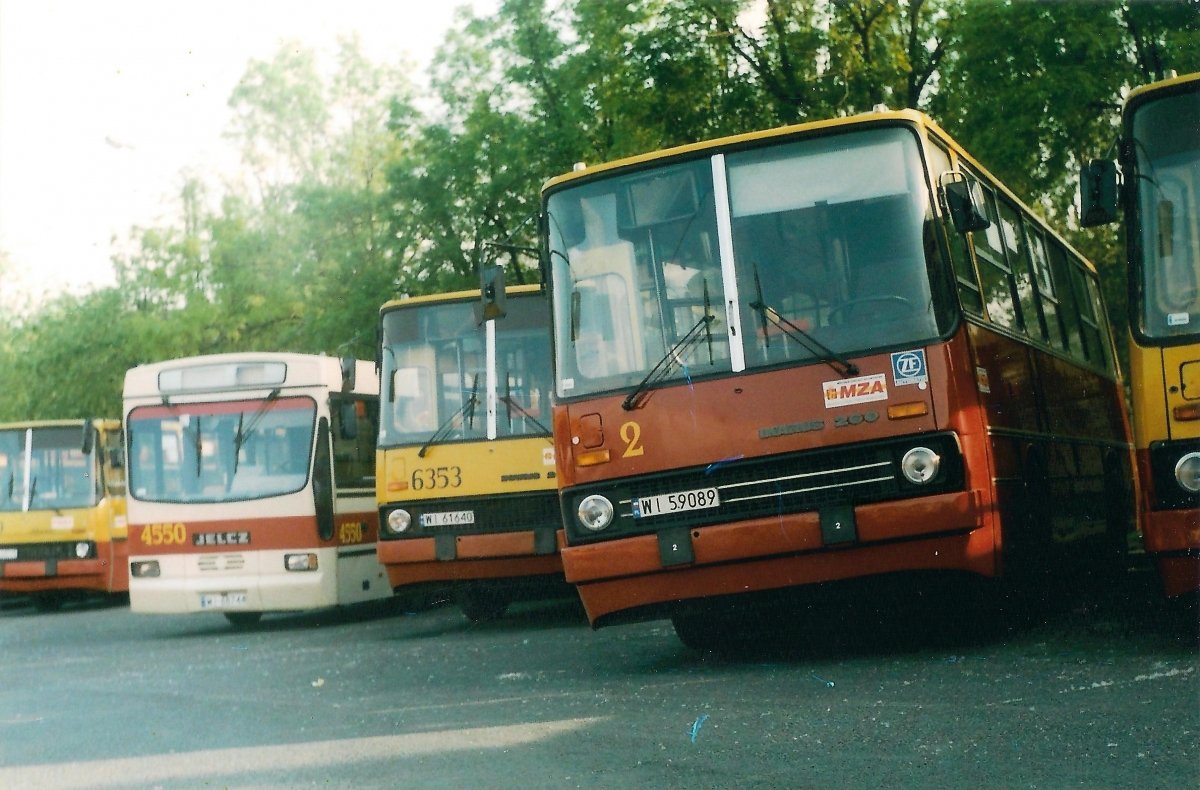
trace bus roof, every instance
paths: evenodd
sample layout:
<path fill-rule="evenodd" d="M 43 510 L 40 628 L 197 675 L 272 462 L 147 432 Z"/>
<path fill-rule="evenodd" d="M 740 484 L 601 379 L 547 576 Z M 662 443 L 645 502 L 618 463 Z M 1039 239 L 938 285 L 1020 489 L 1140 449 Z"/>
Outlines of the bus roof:
<path fill-rule="evenodd" d="M 432 304 L 480 298 L 481 292 L 477 289 L 408 297 L 389 301 L 380 307 L 381 312 L 400 306 L 406 306 L 422 304 Z M 539 292 L 542 286 L 535 284 L 531 285 L 508 285 L 505 289 L 506 296 L 520 295 Z"/>
<path fill-rule="evenodd" d="M 754 142 L 829 130 L 849 129 L 854 127 L 905 122 L 923 129 L 967 161 L 972 168 L 984 175 L 1011 200 L 1019 205 L 1038 222 L 1042 229 L 1050 233 L 1084 263 L 1092 272 L 1096 272 L 1095 266 L 999 179 L 973 157 L 927 114 L 913 109 L 875 111 L 851 116 L 780 127 L 725 137 L 664 149 L 596 165 L 551 178 L 542 186 L 542 192 L 577 179 L 588 178 L 604 172 L 650 164 L 658 160 L 683 156 Z"/>
<path fill-rule="evenodd" d="M 1155 93 L 1188 83 L 1200 81 L 1200 72 L 1187 74 L 1141 86 L 1132 89 L 1126 98 L 1126 109 L 1132 104 L 1139 103 L 1146 94 Z"/>
<path fill-rule="evenodd" d="M 205 393 L 240 392 L 305 387 L 325 387 L 333 391 L 342 391 L 341 359 L 331 356 L 280 352 L 239 352 L 175 359 L 139 366 L 127 371 L 124 384 L 124 398 L 178 396 Z M 378 395 L 378 377 L 372 362 L 356 360 L 354 394 Z M 182 371 L 211 367 L 214 377 L 211 384 L 184 384 Z M 251 366 L 258 366 L 262 377 L 245 383 L 220 384 L 221 374 L 232 374 L 236 380 L 238 373 Z M 161 373 L 180 371 L 179 384 L 162 388 Z"/>

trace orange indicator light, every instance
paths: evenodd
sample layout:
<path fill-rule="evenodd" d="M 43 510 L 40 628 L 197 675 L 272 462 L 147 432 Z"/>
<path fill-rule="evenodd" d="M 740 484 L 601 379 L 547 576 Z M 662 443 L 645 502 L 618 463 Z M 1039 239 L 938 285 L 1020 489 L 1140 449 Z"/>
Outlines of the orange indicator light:
<path fill-rule="evenodd" d="M 408 489 L 409 485 L 408 481 L 392 481 L 387 484 L 387 491 L 403 491 Z"/>
<path fill-rule="evenodd" d="M 927 403 L 920 401 L 889 406 L 887 410 L 888 419 L 902 419 L 923 416 L 928 413 L 928 407 Z"/>
<path fill-rule="evenodd" d="M 576 455 L 575 460 L 576 466 L 584 467 L 597 465 L 607 463 L 611 460 L 609 449 L 604 449 L 600 450 L 580 453 Z"/>

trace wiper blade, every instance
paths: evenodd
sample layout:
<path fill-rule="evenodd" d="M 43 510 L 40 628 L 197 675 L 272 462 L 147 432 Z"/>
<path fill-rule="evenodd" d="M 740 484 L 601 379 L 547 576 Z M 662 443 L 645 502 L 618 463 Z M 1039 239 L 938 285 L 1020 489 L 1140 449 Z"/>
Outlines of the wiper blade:
<path fill-rule="evenodd" d="M 848 361 L 818 341 L 814 336 L 782 316 L 774 309 L 764 302 L 757 267 L 754 266 L 754 275 L 757 300 L 748 304 L 758 314 L 765 344 L 769 349 L 769 336 L 767 332 L 767 324 L 768 320 L 807 349 L 811 353 L 834 370 L 844 378 L 859 374 L 858 366 Z"/>
<path fill-rule="evenodd" d="M 684 364 L 678 359 L 686 350 L 703 336 L 709 338 L 710 364 L 711 360 L 711 336 L 710 325 L 716 318 L 707 311 L 688 332 L 672 346 L 647 375 L 622 402 L 622 408 L 627 411 L 633 410 L 639 403 L 643 394 L 652 386 L 667 377 L 673 369 L 673 364 Z"/>
<path fill-rule="evenodd" d="M 553 438 L 553 432 L 545 426 L 511 397 L 508 382 L 506 382 L 506 392 L 502 399 L 508 408 L 508 417 L 509 429 L 512 430 L 512 411 L 515 410 L 521 415 L 533 423 L 539 430 L 542 435 L 548 438 Z"/>
<path fill-rule="evenodd" d="M 423 459 L 431 447 L 443 439 L 448 434 L 454 420 L 462 415 L 467 417 L 469 426 L 473 428 L 473 422 L 475 407 L 478 402 L 477 393 L 479 376 L 476 375 L 473 384 L 472 391 L 466 402 L 443 422 L 434 433 L 422 446 L 418 451 L 418 456 Z"/>
<path fill-rule="evenodd" d="M 238 472 L 240 451 L 247 440 L 248 436 L 252 435 L 272 403 L 279 397 L 282 388 L 274 388 L 250 418 L 249 424 L 243 427 L 245 413 L 240 411 L 238 426 L 233 440 L 234 444 L 234 454 L 232 476 Z"/>

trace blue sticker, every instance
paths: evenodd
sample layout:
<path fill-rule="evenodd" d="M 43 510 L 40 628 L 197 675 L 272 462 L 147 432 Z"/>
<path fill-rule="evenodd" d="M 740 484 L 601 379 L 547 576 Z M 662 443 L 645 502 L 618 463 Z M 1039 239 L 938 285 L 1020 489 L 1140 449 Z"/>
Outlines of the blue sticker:
<path fill-rule="evenodd" d="M 928 381 L 925 353 L 923 349 L 891 353 L 892 372 L 895 386 L 899 386 L 924 383 Z"/>

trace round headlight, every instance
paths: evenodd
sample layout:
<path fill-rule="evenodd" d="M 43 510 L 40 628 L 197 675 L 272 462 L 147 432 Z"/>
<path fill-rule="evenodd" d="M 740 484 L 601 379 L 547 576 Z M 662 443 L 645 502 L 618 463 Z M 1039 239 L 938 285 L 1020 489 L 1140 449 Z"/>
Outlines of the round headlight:
<path fill-rule="evenodd" d="M 389 530 L 397 534 L 405 532 L 411 524 L 411 514 L 405 510 L 401 509 L 397 509 L 390 512 L 387 517 L 387 523 Z"/>
<path fill-rule="evenodd" d="M 1191 493 L 1200 493 L 1200 452 L 1190 452 L 1181 457 L 1175 467 L 1175 476 L 1178 483 L 1182 488 Z"/>
<path fill-rule="evenodd" d="M 75 553 L 78 559 L 85 559 L 90 553 L 90 545 L 86 542 L 78 542 L 75 547 Z"/>
<path fill-rule="evenodd" d="M 915 484 L 924 484 L 930 482 L 937 474 L 940 463 L 940 456 L 929 448 L 923 447 L 915 447 L 906 452 L 901 461 L 901 470 L 907 480 Z"/>
<path fill-rule="evenodd" d="M 587 528 L 593 531 L 599 531 L 604 529 L 612 522 L 614 511 L 612 503 L 603 496 L 594 494 L 586 497 L 579 503 L 577 514 L 579 521 Z"/>

